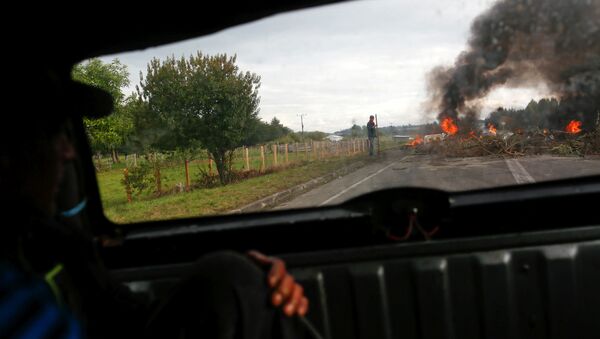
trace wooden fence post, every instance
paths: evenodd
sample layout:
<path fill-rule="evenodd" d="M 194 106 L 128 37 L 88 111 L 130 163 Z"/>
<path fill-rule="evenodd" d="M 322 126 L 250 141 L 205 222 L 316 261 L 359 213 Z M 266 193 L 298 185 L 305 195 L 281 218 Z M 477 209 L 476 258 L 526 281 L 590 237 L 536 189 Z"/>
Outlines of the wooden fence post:
<path fill-rule="evenodd" d="M 273 165 L 275 168 L 278 164 L 278 162 L 277 155 L 278 145 L 274 144 L 273 146 L 272 144 L 273 154 L 273 158 L 274 160 Z"/>
<path fill-rule="evenodd" d="M 185 190 L 188 191 L 190 190 L 190 186 L 189 169 L 189 160 L 187 159 L 185 159 L 185 169 L 186 183 Z"/>
<path fill-rule="evenodd" d="M 309 160 L 308 149 L 308 144 L 305 142 L 304 144 L 305 156 L 306 159 L 304 159 L 308 161 Z"/>
<path fill-rule="evenodd" d="M 129 175 L 128 168 L 125 168 L 123 172 L 124 178 L 125 187 L 126 187 L 127 202 L 130 203 L 132 202 L 132 190 L 131 185 L 129 181 Z"/>
<path fill-rule="evenodd" d="M 298 143 L 296 142 L 294 146 L 294 151 L 296 155 L 296 160 L 299 160 L 299 156 L 301 155 L 299 155 L 300 151 L 299 153 Z"/>
<path fill-rule="evenodd" d="M 249 151 L 248 147 L 244 147 L 245 152 L 245 156 L 246 170 L 248 171 L 250 170 L 249 157 Z"/>
<path fill-rule="evenodd" d="M 285 160 L 286 166 L 289 162 L 288 157 L 288 145 L 286 142 L 285 147 Z"/>
<path fill-rule="evenodd" d="M 322 141 L 320 142 L 319 143 L 319 159 L 323 159 L 325 155 L 325 145 L 323 141 Z"/>
<path fill-rule="evenodd" d="M 263 172 L 265 169 L 265 158 L 264 149 L 264 145 L 261 145 L 260 148 L 261 159 L 262 161 L 261 165 L 260 172 Z"/>

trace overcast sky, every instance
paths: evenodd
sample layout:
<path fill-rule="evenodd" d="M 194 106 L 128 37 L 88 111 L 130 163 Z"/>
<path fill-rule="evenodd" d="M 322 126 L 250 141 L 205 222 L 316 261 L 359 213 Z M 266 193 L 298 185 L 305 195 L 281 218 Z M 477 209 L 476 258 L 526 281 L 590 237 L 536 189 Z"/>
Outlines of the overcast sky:
<path fill-rule="evenodd" d="M 277 15 L 258 21 L 228 29 L 209 36 L 136 52 L 103 57 L 104 62 L 116 57 L 130 69 L 132 86 L 128 93 L 139 83 L 139 71 L 145 72 L 147 63 L 154 57 L 164 59 L 168 56 L 185 57 L 200 51 L 206 54 L 224 53 L 237 55 L 240 68 L 260 75 L 262 84 L 259 93 L 261 98 L 260 117 L 269 122 L 275 115 L 285 125 L 295 130 L 300 130 L 300 114 L 304 114 L 305 131 L 318 130 L 329 132 L 351 127 L 353 123 L 364 125 L 370 114 L 378 114 L 379 126 L 414 124 L 433 121 L 436 112 L 424 112 L 422 103 L 426 100 L 425 76 L 430 69 L 439 65 L 451 65 L 467 43 L 470 24 L 475 17 L 491 6 L 494 0 L 405 0 L 362 0 Z M 544 89 L 500 89 L 493 92 L 484 103 L 484 115 L 495 106 L 522 107 L 532 98 L 541 98 Z"/>

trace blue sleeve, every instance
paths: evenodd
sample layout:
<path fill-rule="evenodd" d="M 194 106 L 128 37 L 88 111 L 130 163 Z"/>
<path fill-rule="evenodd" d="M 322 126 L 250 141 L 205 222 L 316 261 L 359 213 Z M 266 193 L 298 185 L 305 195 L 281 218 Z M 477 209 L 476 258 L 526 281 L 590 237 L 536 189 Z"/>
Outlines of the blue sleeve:
<path fill-rule="evenodd" d="M 57 305 L 51 291 L 44 281 L 30 278 L 8 265 L 0 263 L 0 338 L 47 338 L 76 339 L 83 338 L 81 328 L 75 318 Z"/>

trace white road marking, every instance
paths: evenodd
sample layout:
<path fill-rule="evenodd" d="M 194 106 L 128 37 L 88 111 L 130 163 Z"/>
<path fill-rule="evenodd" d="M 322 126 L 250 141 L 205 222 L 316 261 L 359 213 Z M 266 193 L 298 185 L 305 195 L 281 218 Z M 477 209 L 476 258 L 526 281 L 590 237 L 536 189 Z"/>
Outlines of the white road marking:
<path fill-rule="evenodd" d="M 518 161 L 517 159 L 504 159 L 515 180 L 519 184 L 531 183 L 535 183 L 534 179 Z"/>
<path fill-rule="evenodd" d="M 348 187 L 337 194 L 328 199 L 320 204 L 318 206 L 322 206 L 328 203 L 344 194 L 350 190 L 363 183 L 368 180 L 384 171 L 392 166 L 396 164 L 396 162 L 392 162 L 392 163 L 372 174 L 364 178 L 358 182 Z"/>

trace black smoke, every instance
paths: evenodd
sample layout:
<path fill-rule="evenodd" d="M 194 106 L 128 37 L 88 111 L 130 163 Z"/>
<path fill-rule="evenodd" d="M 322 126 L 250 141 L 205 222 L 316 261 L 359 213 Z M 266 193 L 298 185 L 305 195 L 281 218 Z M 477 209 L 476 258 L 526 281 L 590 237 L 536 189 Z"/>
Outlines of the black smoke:
<path fill-rule="evenodd" d="M 550 89 L 549 95 L 556 97 L 561 103 L 559 111 L 549 119 L 554 126 L 573 119 L 582 120 L 584 130 L 594 125 L 600 105 L 600 0 L 504 0 L 497 2 L 494 6 L 473 21 L 467 49 L 459 55 L 453 67 L 438 67 L 429 72 L 428 83 L 430 97 L 429 108 L 438 112 L 439 121 L 446 118 L 474 120 L 478 115 L 476 107 L 478 100 L 484 98 L 494 87 L 502 85 L 513 87 L 525 86 L 542 82 Z"/>

